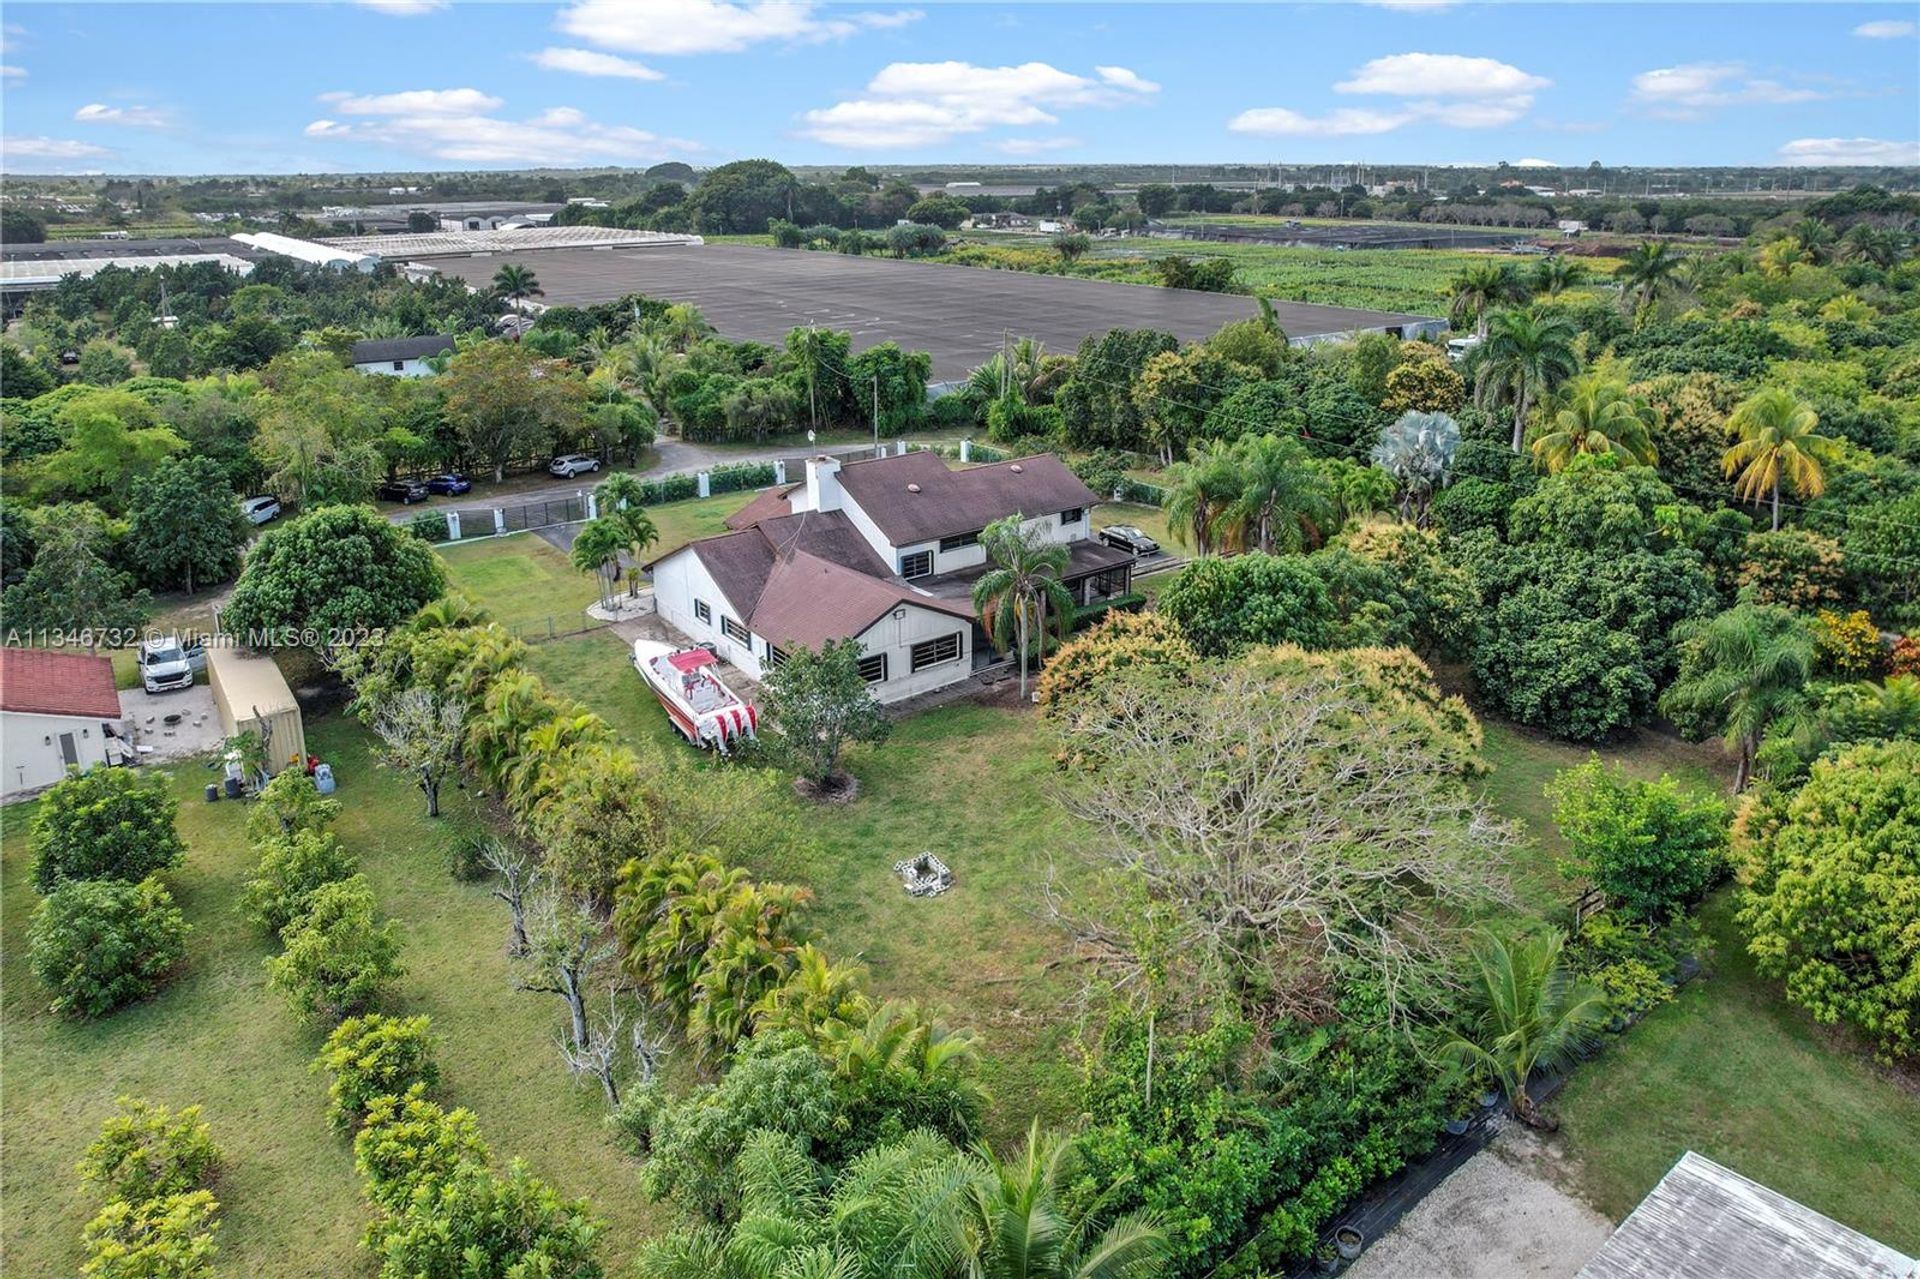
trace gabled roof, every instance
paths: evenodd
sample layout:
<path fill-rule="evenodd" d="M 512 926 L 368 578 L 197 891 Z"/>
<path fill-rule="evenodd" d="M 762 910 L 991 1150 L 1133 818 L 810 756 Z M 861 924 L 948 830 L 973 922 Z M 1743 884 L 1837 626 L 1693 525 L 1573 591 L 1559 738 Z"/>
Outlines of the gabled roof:
<path fill-rule="evenodd" d="M 693 552 L 700 560 L 741 621 L 751 615 L 774 562 L 773 548 L 759 529 L 748 529 L 735 533 L 718 535 L 689 543 L 684 549 Z"/>
<path fill-rule="evenodd" d="M 369 339 L 353 343 L 351 359 L 354 364 L 389 362 L 399 360 L 423 359 L 453 351 L 455 347 L 454 339 L 448 334 L 390 339 Z"/>
<path fill-rule="evenodd" d="M 78 652 L 6 647 L 0 649 L 0 711 L 120 720 L 122 714 L 110 659 Z"/>
<path fill-rule="evenodd" d="M 796 491 L 805 488 L 804 483 L 764 489 L 739 510 L 728 516 L 724 522 L 727 528 L 738 531 L 749 528 L 763 520 L 792 514 L 792 507 L 788 496 Z"/>
<path fill-rule="evenodd" d="M 750 631 L 778 644 L 817 648 L 827 641 L 856 637 L 899 606 L 916 606 L 970 621 L 972 610 L 956 602 L 923 595 L 902 583 L 868 576 L 802 550 L 783 555 L 771 572 L 748 624 Z"/>
<path fill-rule="evenodd" d="M 839 485 L 861 508 L 893 546 L 899 547 L 978 530 L 995 520 L 1015 514 L 1036 517 L 1099 504 L 1097 496 L 1056 457 L 1046 454 L 952 471 L 936 454 L 924 451 L 846 464 L 839 470 Z"/>
<path fill-rule="evenodd" d="M 1711 1279 L 1734 1275 L 1744 1279 L 1911 1279 L 1917 1272 L 1915 1260 L 1689 1150 L 1648 1194 L 1579 1273 L 1578 1279 Z"/>

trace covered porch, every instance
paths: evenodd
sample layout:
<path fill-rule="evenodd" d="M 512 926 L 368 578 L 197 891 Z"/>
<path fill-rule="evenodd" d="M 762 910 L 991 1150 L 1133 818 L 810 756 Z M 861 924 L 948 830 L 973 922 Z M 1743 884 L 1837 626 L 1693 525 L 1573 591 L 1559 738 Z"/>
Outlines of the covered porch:
<path fill-rule="evenodd" d="M 1072 594 L 1077 605 L 1083 608 L 1127 595 L 1130 591 L 1136 557 L 1133 552 L 1089 540 L 1068 542 L 1070 557 L 1062 576 L 1063 583 Z M 910 585 L 942 599 L 970 600 L 975 583 L 991 569 L 993 565 L 985 564 L 951 572 L 911 580 Z"/>

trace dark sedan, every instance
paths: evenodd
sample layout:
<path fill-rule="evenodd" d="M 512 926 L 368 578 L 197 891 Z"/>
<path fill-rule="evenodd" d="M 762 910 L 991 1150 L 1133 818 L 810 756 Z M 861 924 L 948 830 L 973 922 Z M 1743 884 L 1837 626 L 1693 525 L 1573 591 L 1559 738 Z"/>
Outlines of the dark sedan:
<path fill-rule="evenodd" d="M 463 475 L 456 473 L 444 473 L 429 477 L 425 482 L 428 492 L 443 495 L 458 495 L 468 493 L 472 487 L 471 481 Z"/>
<path fill-rule="evenodd" d="M 1103 527 L 1099 532 L 1099 539 L 1108 545 L 1140 555 L 1152 555 L 1160 550 L 1159 543 L 1135 526 L 1125 525 Z"/>
<path fill-rule="evenodd" d="M 426 499 L 429 495 L 428 486 L 420 481 L 411 479 L 397 479 L 383 482 L 376 488 L 376 496 L 381 499 L 409 505 Z"/>

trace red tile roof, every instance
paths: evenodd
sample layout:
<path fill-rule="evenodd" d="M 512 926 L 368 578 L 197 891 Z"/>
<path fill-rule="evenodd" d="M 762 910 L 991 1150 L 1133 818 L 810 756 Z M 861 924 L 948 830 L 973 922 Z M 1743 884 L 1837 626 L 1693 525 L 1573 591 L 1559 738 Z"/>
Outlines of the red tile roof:
<path fill-rule="evenodd" d="M 77 652 L 7 647 L 0 649 L 0 711 L 74 716 L 118 720 L 122 715 L 111 663 L 106 657 Z"/>

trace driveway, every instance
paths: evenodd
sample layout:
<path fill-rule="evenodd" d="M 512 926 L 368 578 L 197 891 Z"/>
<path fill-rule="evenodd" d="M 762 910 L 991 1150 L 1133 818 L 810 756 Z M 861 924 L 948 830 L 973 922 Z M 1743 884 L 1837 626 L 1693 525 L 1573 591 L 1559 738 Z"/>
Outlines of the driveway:
<path fill-rule="evenodd" d="M 150 695 L 138 687 L 119 692 L 122 716 L 132 726 L 134 751 L 141 763 L 166 763 L 208 754 L 222 747 L 225 737 L 209 686 L 201 682 L 186 690 Z"/>

